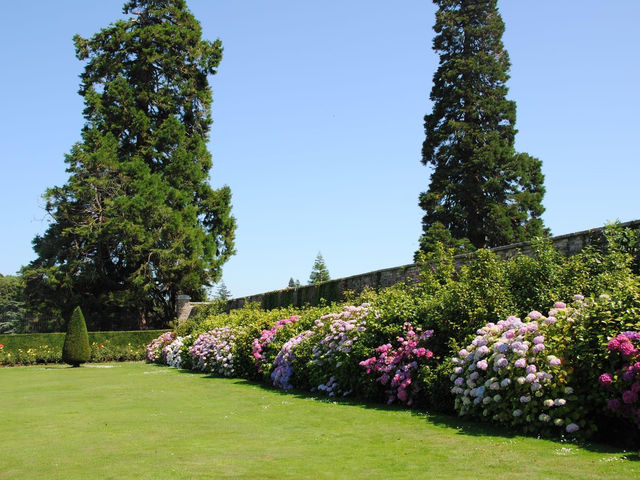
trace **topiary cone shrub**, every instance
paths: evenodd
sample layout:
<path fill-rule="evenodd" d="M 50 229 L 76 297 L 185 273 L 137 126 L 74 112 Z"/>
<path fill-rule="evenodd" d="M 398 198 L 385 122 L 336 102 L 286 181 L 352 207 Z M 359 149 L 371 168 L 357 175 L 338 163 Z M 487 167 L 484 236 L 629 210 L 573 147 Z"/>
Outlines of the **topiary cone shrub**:
<path fill-rule="evenodd" d="M 62 358 L 65 363 L 77 367 L 81 364 L 89 361 L 91 352 L 85 320 L 80 307 L 76 307 L 68 324 L 62 354 Z"/>

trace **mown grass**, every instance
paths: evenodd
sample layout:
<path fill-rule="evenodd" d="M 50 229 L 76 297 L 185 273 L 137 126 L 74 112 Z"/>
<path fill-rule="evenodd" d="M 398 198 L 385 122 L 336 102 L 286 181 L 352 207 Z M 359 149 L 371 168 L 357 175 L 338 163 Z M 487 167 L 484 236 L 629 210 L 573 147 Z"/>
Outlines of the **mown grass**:
<path fill-rule="evenodd" d="M 599 445 L 582 447 L 553 441 L 528 438 L 447 417 L 413 413 L 405 410 L 330 401 L 272 390 L 237 379 L 219 379 L 163 367 L 132 362 L 89 366 L 73 369 L 62 365 L 0 368 L 0 479 L 272 479 L 413 479 L 418 478 L 441 479 L 592 479 L 639 478 L 640 460 L 637 454 Z"/>

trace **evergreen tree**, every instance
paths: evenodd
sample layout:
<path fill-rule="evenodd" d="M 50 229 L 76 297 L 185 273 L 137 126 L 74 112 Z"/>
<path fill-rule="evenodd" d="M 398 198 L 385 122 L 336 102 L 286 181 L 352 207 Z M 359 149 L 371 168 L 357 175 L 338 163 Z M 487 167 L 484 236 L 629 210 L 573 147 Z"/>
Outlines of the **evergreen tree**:
<path fill-rule="evenodd" d="M 298 279 L 294 280 L 291 276 L 288 284 L 288 288 L 299 288 L 301 285 L 300 281 Z"/>
<path fill-rule="evenodd" d="M 20 277 L 0 274 L 0 333 L 23 333 L 27 322 L 27 312 L 24 301 L 23 295 L 23 290 Z"/>
<path fill-rule="evenodd" d="M 227 287 L 223 280 L 221 281 L 218 286 L 216 294 L 215 299 L 224 300 L 229 300 L 232 296 L 232 295 L 230 291 Z"/>
<path fill-rule="evenodd" d="M 213 190 L 209 184 L 209 173 L 212 163 L 206 144 L 211 124 L 211 93 L 207 76 L 215 74 L 222 55 L 221 41 L 202 41 L 200 25 L 187 8 L 184 0 L 131 0 L 124 5 L 123 12 L 131 18 L 118 21 L 88 39 L 74 36 L 77 57 L 86 62 L 79 93 L 84 97 L 86 122 L 80 140 L 65 158 L 70 176 L 66 185 L 46 190 L 46 209 L 53 219 L 45 234 L 34 239 L 37 258 L 24 271 L 28 297 L 43 310 L 67 315 L 74 305 L 81 305 L 90 318 L 101 319 L 95 329 L 120 329 L 162 325 L 172 317 L 177 293 L 184 293 L 197 300 L 203 298 L 206 287 L 219 279 L 221 267 L 234 251 L 235 220 L 231 215 L 229 187 Z"/>
<path fill-rule="evenodd" d="M 87 329 L 84 317 L 80 307 L 76 307 L 68 324 L 62 351 L 62 360 L 73 367 L 77 367 L 81 364 L 89 361 L 91 353 Z"/>
<path fill-rule="evenodd" d="M 422 150 L 422 163 L 433 167 L 429 189 L 420 196 L 420 206 L 425 211 L 420 250 L 431 251 L 437 240 L 463 251 L 471 247 L 492 247 L 527 240 L 547 233 L 540 217 L 544 210 L 541 202 L 545 191 L 540 161 L 524 153 L 516 153 L 514 148 L 516 112 L 515 102 L 506 99 L 510 65 L 509 56 L 502 43 L 504 24 L 497 8 L 497 0 L 433 0 L 437 7 L 433 48 L 441 56 L 430 97 L 433 102 L 433 112 L 425 116 L 426 137 Z"/>
<path fill-rule="evenodd" d="M 330 280 L 330 276 L 321 253 L 318 253 L 313 265 L 309 280 L 309 284 L 313 285 L 328 281 Z"/>

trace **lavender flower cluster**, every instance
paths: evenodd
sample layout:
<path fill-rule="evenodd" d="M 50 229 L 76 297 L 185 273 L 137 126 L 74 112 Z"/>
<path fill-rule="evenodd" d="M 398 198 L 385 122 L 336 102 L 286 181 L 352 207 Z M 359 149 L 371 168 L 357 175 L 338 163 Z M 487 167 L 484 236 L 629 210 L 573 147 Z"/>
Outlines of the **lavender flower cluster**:
<path fill-rule="evenodd" d="M 293 372 L 293 362 L 295 358 L 295 348 L 313 335 L 314 335 L 314 331 L 308 330 L 297 335 L 290 339 L 284 344 L 274 360 L 273 366 L 273 370 L 271 373 L 271 378 L 274 386 L 282 389 L 289 390 L 294 387 L 289 383 Z"/>
<path fill-rule="evenodd" d="M 540 312 L 532 311 L 524 321 L 513 316 L 496 324 L 490 323 L 478 331 L 476 337 L 470 345 L 459 351 L 458 357 L 453 358 L 455 369 L 451 379 L 454 385 L 451 391 L 455 396 L 455 406 L 460 415 L 469 415 L 479 417 L 488 417 L 495 421 L 515 426 L 537 424 L 563 427 L 570 434 L 580 429 L 579 424 L 583 422 L 577 413 L 572 412 L 565 396 L 573 394 L 573 388 L 567 385 L 561 359 L 554 355 L 546 338 L 552 335 L 558 321 L 572 321 L 572 313 L 563 302 L 558 302 L 545 318 Z"/>
<path fill-rule="evenodd" d="M 326 393 L 330 396 L 341 394 L 345 396 L 352 392 L 343 390 L 336 379 L 338 371 L 349 354 L 353 345 L 359 338 L 359 333 L 366 331 L 366 318 L 369 313 L 370 304 L 365 303 L 357 307 L 353 306 L 344 307 L 342 312 L 323 316 L 315 322 L 313 329 L 321 338 L 313 348 L 312 354 L 313 358 L 312 363 L 321 370 L 324 381 L 315 387 L 318 390 Z"/>
<path fill-rule="evenodd" d="M 219 374 L 228 377 L 233 377 L 235 372 L 233 350 L 237 335 L 236 331 L 229 326 L 216 328 L 200 335 L 189 349 L 192 358 L 194 370 Z"/>

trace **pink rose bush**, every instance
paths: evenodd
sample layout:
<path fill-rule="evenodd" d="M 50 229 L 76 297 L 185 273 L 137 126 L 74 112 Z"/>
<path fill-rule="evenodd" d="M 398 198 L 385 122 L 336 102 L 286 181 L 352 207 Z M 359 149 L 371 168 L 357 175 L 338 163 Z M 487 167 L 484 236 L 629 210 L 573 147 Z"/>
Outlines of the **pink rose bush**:
<path fill-rule="evenodd" d="M 175 332 L 165 332 L 155 339 L 147 346 L 146 351 L 146 357 L 149 362 L 156 363 L 165 363 L 166 358 L 163 354 L 163 350 L 165 346 L 169 344 L 175 340 L 176 336 Z"/>
<path fill-rule="evenodd" d="M 359 365 L 366 368 L 367 374 L 379 374 L 375 380 L 386 388 L 385 393 L 388 405 L 397 400 L 411 407 L 419 390 L 415 381 L 415 376 L 420 364 L 433 356 L 432 352 L 421 345 L 433 335 L 433 330 L 422 332 L 418 329 L 414 329 L 410 323 L 405 323 L 403 336 L 397 338 L 398 348 L 394 349 L 391 344 L 382 345 L 376 349 L 376 356 L 360 362 Z"/>
<path fill-rule="evenodd" d="M 459 351 L 458 356 L 453 358 L 454 372 L 451 378 L 453 385 L 451 391 L 455 396 L 455 409 L 462 415 L 488 419 L 511 426 L 520 427 L 529 432 L 552 431 L 558 427 L 571 435 L 584 427 L 585 422 L 578 404 L 574 404 L 574 389 L 568 383 L 567 369 L 561 357 L 562 345 L 551 341 L 564 322 L 574 322 L 575 309 L 567 307 L 564 303 L 558 301 L 547 317 L 533 310 L 524 321 L 513 316 L 494 324 L 489 323 L 479 330 L 471 344 Z"/>
<path fill-rule="evenodd" d="M 620 334 L 610 340 L 607 347 L 611 355 L 615 358 L 618 369 L 613 373 L 603 373 L 599 378 L 599 383 L 614 395 L 608 402 L 608 408 L 620 416 L 629 419 L 640 428 L 640 333 L 629 331 Z"/>
<path fill-rule="evenodd" d="M 230 327 L 219 327 L 200 335 L 189 349 L 192 359 L 193 369 L 198 371 L 214 373 L 227 377 L 233 377 L 235 373 L 234 360 L 233 352 L 237 335 L 236 331 Z"/>

